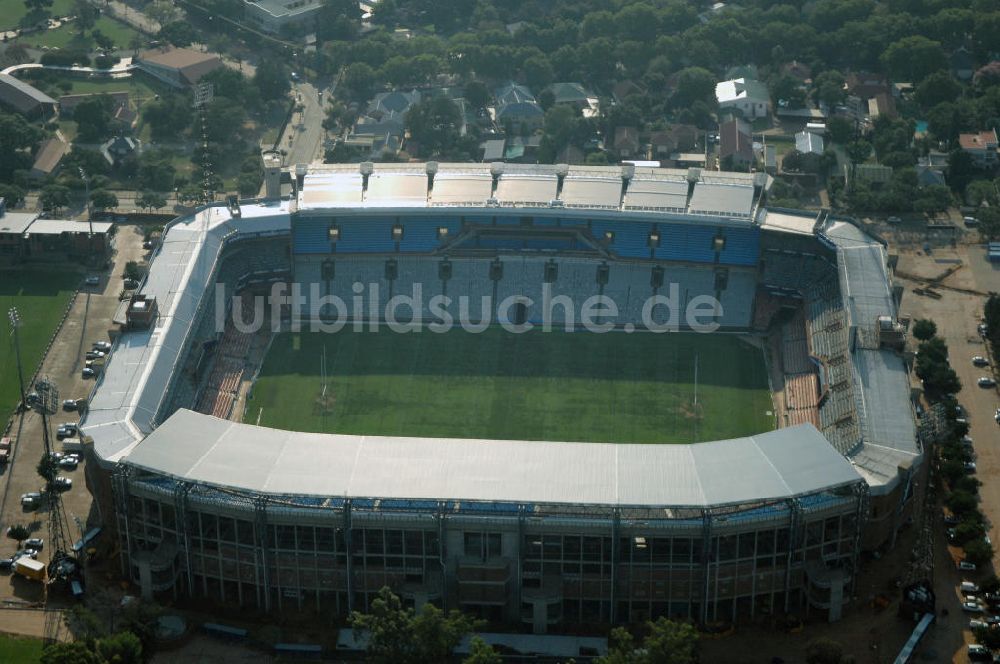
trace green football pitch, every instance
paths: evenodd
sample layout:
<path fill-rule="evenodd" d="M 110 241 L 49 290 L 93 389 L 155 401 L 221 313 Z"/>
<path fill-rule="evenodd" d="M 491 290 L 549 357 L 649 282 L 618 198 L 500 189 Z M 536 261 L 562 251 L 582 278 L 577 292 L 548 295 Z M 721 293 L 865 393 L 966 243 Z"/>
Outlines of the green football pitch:
<path fill-rule="evenodd" d="M 19 333 L 21 348 L 22 363 L 25 382 L 30 380 L 42 358 L 43 353 L 53 332 L 62 316 L 70 296 L 81 278 L 79 273 L 68 271 L 0 271 L 0 328 L 2 335 L 0 342 L 0 426 L 19 401 L 19 387 L 13 341 L 9 331 L 8 312 L 12 306 L 18 309 L 22 323 Z"/>
<path fill-rule="evenodd" d="M 300 431 L 381 435 L 636 443 L 687 443 L 749 435 L 774 429 L 772 406 L 762 352 L 739 338 L 725 335 L 530 331 L 520 335 L 493 328 L 478 334 L 457 330 L 442 334 L 425 331 L 399 335 L 382 328 L 379 332 L 284 333 L 275 337 L 243 417 L 246 422 Z"/>

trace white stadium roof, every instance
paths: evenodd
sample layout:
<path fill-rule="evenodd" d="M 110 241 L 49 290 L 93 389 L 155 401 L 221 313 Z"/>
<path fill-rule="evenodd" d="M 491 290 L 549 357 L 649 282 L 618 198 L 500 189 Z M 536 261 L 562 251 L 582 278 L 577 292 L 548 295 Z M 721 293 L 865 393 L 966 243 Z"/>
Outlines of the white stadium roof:
<path fill-rule="evenodd" d="M 129 457 L 129 464 L 189 481 L 267 493 L 362 498 L 439 499 L 637 506 L 714 506 L 793 497 L 858 482 L 860 476 L 812 425 L 802 425 L 744 438 L 689 445 L 629 445 L 500 440 L 440 439 L 317 434 L 276 430 L 222 420 L 180 409 L 136 447 Z"/>

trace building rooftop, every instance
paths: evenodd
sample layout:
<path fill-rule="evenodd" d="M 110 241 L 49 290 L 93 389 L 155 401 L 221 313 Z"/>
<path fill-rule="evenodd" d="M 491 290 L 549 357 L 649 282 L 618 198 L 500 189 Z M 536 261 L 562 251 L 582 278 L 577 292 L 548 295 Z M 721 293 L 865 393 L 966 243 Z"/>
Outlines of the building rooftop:
<path fill-rule="evenodd" d="M 974 133 L 960 133 L 959 138 L 960 147 L 965 150 L 982 150 L 997 149 L 998 145 L 998 138 L 995 129 L 991 129 Z"/>
<path fill-rule="evenodd" d="M 65 233 L 82 233 L 107 234 L 115 225 L 111 222 L 90 222 L 70 220 L 37 219 L 27 230 L 28 235 L 59 235 Z"/>
<path fill-rule="evenodd" d="M 746 78 L 738 78 L 717 83 L 716 88 L 717 101 L 721 104 L 744 100 L 762 103 L 769 103 L 771 97 L 765 84 L 754 79 Z"/>
<path fill-rule="evenodd" d="M 19 212 L 5 211 L 0 217 L 0 234 L 22 234 L 40 215 L 36 212 Z"/>
<path fill-rule="evenodd" d="M 58 103 L 52 98 L 40 90 L 21 80 L 9 74 L 0 73 L 0 102 L 8 105 L 18 111 L 24 113 L 30 112 L 40 105 L 50 105 L 54 106 Z"/>
<path fill-rule="evenodd" d="M 809 131 L 803 131 L 795 134 L 795 145 L 798 152 L 805 154 L 823 154 L 824 150 L 824 143 L 822 135 Z"/>
<path fill-rule="evenodd" d="M 433 500 L 437 499 L 632 506 L 694 507 L 739 504 L 792 497 L 857 483 L 861 477 L 812 425 L 801 425 L 745 438 L 686 445 L 653 445 L 388 437 L 303 433 L 265 428 L 222 420 L 183 409 L 176 412 L 134 448 L 129 457 L 129 464 L 189 481 L 277 494 Z"/>
<path fill-rule="evenodd" d="M 49 175 L 54 171 L 69 150 L 69 145 L 64 141 L 57 137 L 52 137 L 42 143 L 37 153 L 32 167 L 32 171 L 41 175 Z"/>

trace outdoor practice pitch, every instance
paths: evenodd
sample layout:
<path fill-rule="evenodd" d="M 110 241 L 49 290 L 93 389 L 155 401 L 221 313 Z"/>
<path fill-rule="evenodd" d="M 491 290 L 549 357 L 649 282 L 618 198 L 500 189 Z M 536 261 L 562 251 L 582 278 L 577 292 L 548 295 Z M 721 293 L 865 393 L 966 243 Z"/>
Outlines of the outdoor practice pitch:
<path fill-rule="evenodd" d="M 16 361 L 13 340 L 9 332 L 8 311 L 12 306 L 18 309 L 22 323 L 20 334 L 22 364 L 25 381 L 30 381 L 41 360 L 45 349 L 56 327 L 61 319 L 74 289 L 80 281 L 80 274 L 73 272 L 47 269 L 43 271 L 0 271 L 0 327 L 3 331 L 3 338 L 0 342 L 0 426 L 14 409 L 20 397 Z"/>
<path fill-rule="evenodd" d="M 378 332 L 284 333 L 275 338 L 244 414 L 244 422 L 299 431 L 381 435 L 639 443 L 687 443 L 744 436 L 774 429 L 772 406 L 762 351 L 734 336 L 685 333 L 660 334 L 640 333 L 545 332 L 538 330 L 518 335 L 494 327 L 480 335 L 457 329 L 441 335 L 427 331 L 399 335 L 382 328 Z M 694 395 L 697 362 L 697 403 Z"/>

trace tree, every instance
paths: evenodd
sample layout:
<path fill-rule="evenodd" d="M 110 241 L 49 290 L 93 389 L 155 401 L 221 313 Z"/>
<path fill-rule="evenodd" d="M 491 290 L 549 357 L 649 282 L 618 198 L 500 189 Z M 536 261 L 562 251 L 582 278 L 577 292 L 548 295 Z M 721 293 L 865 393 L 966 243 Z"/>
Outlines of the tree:
<path fill-rule="evenodd" d="M 102 141 L 109 134 L 112 117 L 112 99 L 106 95 L 97 95 L 86 99 L 78 104 L 73 110 L 72 117 L 77 124 L 79 141 L 87 143 L 94 143 Z"/>
<path fill-rule="evenodd" d="M 836 70 L 828 70 L 818 74 L 813 82 L 813 88 L 815 92 L 817 100 L 827 105 L 832 108 L 843 101 L 846 95 L 844 88 L 845 79 L 842 73 Z"/>
<path fill-rule="evenodd" d="M 498 652 L 490 645 L 485 642 L 480 636 L 476 635 L 471 639 L 470 646 L 470 655 L 463 660 L 463 664 L 502 664 L 502 658 Z"/>
<path fill-rule="evenodd" d="M 474 109 L 482 109 L 489 103 L 489 92 L 485 84 L 477 80 L 472 80 L 466 86 L 464 92 L 464 97 Z"/>
<path fill-rule="evenodd" d="M 954 491 L 948 497 L 946 501 L 948 507 L 953 513 L 961 518 L 977 510 L 978 502 L 976 496 L 962 491 Z"/>
<path fill-rule="evenodd" d="M 46 186 L 42 189 L 38 199 L 43 209 L 47 212 L 53 212 L 68 206 L 70 202 L 70 193 L 68 188 L 64 186 L 51 184 Z"/>
<path fill-rule="evenodd" d="M 125 631 L 100 639 L 96 643 L 96 652 L 102 661 L 112 664 L 144 664 L 143 646 L 138 636 L 131 632 Z"/>
<path fill-rule="evenodd" d="M 19 549 L 22 541 L 30 537 L 30 531 L 27 526 L 20 524 L 16 524 L 9 527 L 6 535 L 11 539 L 15 540 L 18 544 Z"/>
<path fill-rule="evenodd" d="M 143 272 L 136 261 L 128 261 L 125 266 L 123 273 L 125 279 L 137 281 L 142 279 Z"/>
<path fill-rule="evenodd" d="M 419 143 L 421 156 L 429 156 L 447 154 L 455 147 L 460 138 L 459 129 L 461 117 L 458 107 L 446 96 L 437 96 L 413 105 L 406 114 L 405 123 L 411 137 Z"/>
<path fill-rule="evenodd" d="M 841 116 L 833 116 L 828 119 L 826 127 L 829 138 L 835 143 L 842 144 L 847 144 L 851 139 L 855 132 L 854 123 L 848 118 Z"/>
<path fill-rule="evenodd" d="M 40 664 L 103 664 L 97 654 L 93 652 L 87 642 L 80 641 L 72 642 L 56 642 L 46 646 L 43 651 L 40 660 Z"/>
<path fill-rule="evenodd" d="M 143 153 L 139 159 L 139 165 L 136 173 L 138 185 L 142 189 L 167 192 L 173 190 L 176 170 L 169 155 L 162 151 L 149 151 Z"/>
<path fill-rule="evenodd" d="M 260 92 L 260 97 L 266 101 L 282 99 L 287 95 L 291 88 L 288 69 L 281 60 L 274 58 L 268 58 L 261 61 L 258 65 L 252 82 Z"/>
<path fill-rule="evenodd" d="M 7 207 L 13 208 L 20 207 L 24 200 L 25 194 L 25 190 L 17 185 L 5 184 L 0 184 L 0 198 L 4 198 Z"/>
<path fill-rule="evenodd" d="M 936 335 L 937 329 L 936 325 L 932 320 L 926 319 L 919 319 L 915 321 L 913 328 L 913 334 L 916 339 L 923 341 L 927 341 Z"/>
<path fill-rule="evenodd" d="M 356 97 L 363 98 L 370 96 L 376 80 L 376 72 L 371 66 L 363 62 L 355 62 L 348 66 L 344 72 L 343 83 Z"/>
<path fill-rule="evenodd" d="M 916 88 L 914 92 L 914 99 L 925 109 L 929 109 L 940 103 L 953 101 L 961 95 L 962 88 L 956 80 L 947 71 L 937 71 L 927 76 Z"/>
<path fill-rule="evenodd" d="M 716 104 L 715 91 L 716 79 L 712 73 L 706 69 L 699 67 L 689 67 L 678 72 L 676 88 L 670 99 L 671 105 L 675 108 L 689 107 L 697 101 L 702 101 L 711 105 Z"/>
<path fill-rule="evenodd" d="M 159 40 L 167 42 L 177 47 L 185 47 L 191 45 L 197 37 L 197 35 L 192 25 L 187 21 L 179 21 L 181 20 L 167 23 L 161 23 L 161 27 L 157 36 Z"/>
<path fill-rule="evenodd" d="M 474 630 L 475 622 L 471 618 L 453 610 L 447 614 L 431 604 L 425 604 L 420 613 L 415 613 L 412 609 L 404 608 L 398 596 L 394 595 L 388 587 L 382 587 L 371 606 L 371 613 L 352 612 L 349 622 L 354 629 L 368 631 L 367 661 L 373 664 L 421 664 L 425 662 L 443 662 L 449 659 L 453 650 L 465 635 Z"/>
<path fill-rule="evenodd" d="M 607 655 L 598 659 L 598 664 L 693 664 L 698 661 L 698 633 L 691 624 L 672 621 L 663 616 L 653 622 L 647 622 L 645 626 L 649 633 L 640 645 L 625 628 L 616 628 L 612 631 L 609 639 L 611 646 Z"/>
<path fill-rule="evenodd" d="M 23 0 L 28 11 L 21 21 L 21 25 L 25 27 L 35 26 L 45 22 L 51 15 L 50 9 L 54 0 Z"/>
<path fill-rule="evenodd" d="M 891 44 L 886 48 L 881 57 L 882 62 L 896 80 L 905 80 L 918 84 L 934 72 L 947 68 L 947 59 L 940 43 L 919 35 L 912 35 L 901 39 Z"/>
<path fill-rule="evenodd" d="M 806 654 L 806 660 L 807 664 L 839 664 L 844 660 L 843 647 L 839 642 L 824 638 L 818 638 L 813 640 L 807 645 Z"/>
<path fill-rule="evenodd" d="M 100 189 L 91 192 L 90 201 L 94 209 L 101 211 L 118 207 L 118 200 L 115 194 L 106 190 Z"/>
<path fill-rule="evenodd" d="M 169 2 L 158 0 L 148 3 L 142 10 L 142 12 L 162 26 L 175 20 L 178 16 L 178 10 Z M 180 46 L 180 44 L 174 44 Z"/>
<path fill-rule="evenodd" d="M 74 24 L 81 35 L 85 34 L 87 30 L 93 28 L 96 23 L 98 16 L 98 12 L 95 6 L 86 0 L 75 0 L 73 7 L 75 18 Z"/>
<path fill-rule="evenodd" d="M 994 552 L 993 547 L 984 539 L 980 538 L 967 543 L 963 547 L 965 554 L 965 558 L 967 561 L 977 565 L 983 565 L 992 560 Z"/>
<path fill-rule="evenodd" d="M 164 196 L 156 192 L 150 191 L 144 191 L 136 200 L 136 205 L 143 209 L 153 210 L 154 209 L 158 210 L 166 206 L 168 201 Z"/>
<path fill-rule="evenodd" d="M 51 485 L 58 473 L 58 463 L 50 454 L 46 454 L 41 457 L 36 467 L 37 474 L 46 481 L 47 485 Z"/>
<path fill-rule="evenodd" d="M 164 95 L 160 99 L 146 103 L 143 107 L 142 114 L 144 121 L 150 125 L 153 141 L 161 143 L 179 141 L 183 133 L 190 125 L 194 115 L 189 103 L 185 102 L 182 96 L 178 94 Z"/>

